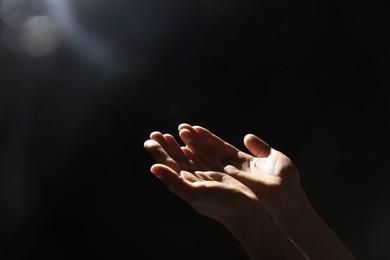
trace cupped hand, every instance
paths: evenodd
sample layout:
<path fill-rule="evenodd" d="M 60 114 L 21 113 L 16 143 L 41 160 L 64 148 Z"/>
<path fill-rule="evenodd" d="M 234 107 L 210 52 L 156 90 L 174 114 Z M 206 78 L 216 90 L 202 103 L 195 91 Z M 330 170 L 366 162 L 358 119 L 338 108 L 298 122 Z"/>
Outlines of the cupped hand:
<path fill-rule="evenodd" d="M 166 165 L 157 163 L 151 167 L 151 172 L 161 180 L 170 191 L 174 193 L 189 204 L 199 213 L 206 216 L 214 219 L 227 226 L 231 223 L 237 223 L 237 221 L 245 221 L 247 216 L 252 216 L 255 211 L 257 217 L 264 218 L 269 218 L 267 213 L 255 194 L 246 186 L 231 176 L 221 172 L 215 171 L 196 171 L 193 173 L 183 170 L 179 173 Z"/>
<path fill-rule="evenodd" d="M 208 166 L 207 170 L 219 170 L 222 166 L 225 172 L 250 188 L 261 200 L 268 211 L 272 213 L 282 200 L 293 192 L 302 190 L 299 178 L 299 172 L 289 157 L 277 150 L 273 148 L 267 143 L 255 135 L 251 134 L 247 134 L 244 138 L 244 144 L 250 153 L 244 152 L 212 133 L 206 128 L 199 126 L 192 126 L 188 124 L 181 124 L 179 127 L 179 134 L 181 138 L 186 145 L 186 149 L 190 150 L 199 160 L 208 161 Z"/>
<path fill-rule="evenodd" d="M 224 171 L 224 165 L 217 160 L 210 160 L 210 158 L 204 157 L 202 153 L 198 153 L 202 156 L 200 158 L 185 146 L 181 146 L 178 142 L 172 135 L 167 133 L 163 134 L 158 131 L 154 131 L 150 134 L 150 138 L 144 142 L 144 147 L 154 159 L 156 163 L 163 164 L 171 168 L 178 173 L 183 170 L 191 172 L 198 171 L 205 171 L 209 170 Z"/>

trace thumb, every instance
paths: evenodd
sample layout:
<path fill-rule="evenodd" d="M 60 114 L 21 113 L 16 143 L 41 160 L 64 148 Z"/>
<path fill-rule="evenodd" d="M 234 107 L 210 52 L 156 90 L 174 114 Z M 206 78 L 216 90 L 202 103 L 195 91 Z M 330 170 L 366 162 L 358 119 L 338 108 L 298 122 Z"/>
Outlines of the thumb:
<path fill-rule="evenodd" d="M 270 155 L 271 151 L 271 146 L 267 143 L 258 137 L 252 134 L 247 134 L 244 138 L 244 144 L 247 148 L 254 156 L 259 157 L 266 157 Z"/>

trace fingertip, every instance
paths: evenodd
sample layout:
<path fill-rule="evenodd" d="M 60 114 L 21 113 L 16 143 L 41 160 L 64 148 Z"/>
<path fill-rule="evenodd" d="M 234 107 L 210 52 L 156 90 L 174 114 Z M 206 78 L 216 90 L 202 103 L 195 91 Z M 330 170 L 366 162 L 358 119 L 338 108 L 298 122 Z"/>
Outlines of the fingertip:
<path fill-rule="evenodd" d="M 224 167 L 224 171 L 229 174 L 231 174 L 235 172 L 236 169 L 237 171 L 237 168 L 232 165 L 228 165 Z"/>
<path fill-rule="evenodd" d="M 143 143 L 144 148 L 148 149 L 159 146 L 159 145 L 156 141 L 149 139 L 147 140 Z"/>
<path fill-rule="evenodd" d="M 253 140 L 255 136 L 253 134 L 249 133 L 245 135 L 243 139 L 244 144 L 249 144 L 247 143 L 251 142 L 251 140 Z"/>
<path fill-rule="evenodd" d="M 269 144 L 260 138 L 253 134 L 247 134 L 244 139 L 244 144 L 252 154 L 258 157 L 267 157 L 270 153 L 272 148 L 271 147 Z"/>
<path fill-rule="evenodd" d="M 195 125 L 194 127 L 193 125 L 193 129 L 197 132 L 200 133 L 204 132 L 203 133 L 205 132 L 209 134 L 210 133 L 212 132 L 206 128 L 199 125 Z"/>
<path fill-rule="evenodd" d="M 160 179 L 161 179 L 161 172 L 157 169 L 156 169 L 155 165 L 152 165 L 150 168 L 150 172 L 155 176 Z"/>
<path fill-rule="evenodd" d="M 152 138 L 158 135 L 162 135 L 162 133 L 158 131 L 153 131 L 152 133 L 151 131 L 150 138 Z"/>
<path fill-rule="evenodd" d="M 179 123 L 178 130 L 181 131 L 183 129 L 189 128 L 192 126 L 190 124 L 186 123 L 181 123 L 180 125 Z"/>
<path fill-rule="evenodd" d="M 158 166 L 158 164 L 154 164 L 150 167 L 150 171 L 153 173 L 156 173 L 154 172 L 158 171 L 159 164 Z"/>
<path fill-rule="evenodd" d="M 244 142 L 249 141 L 256 140 L 254 141 L 259 141 L 265 145 L 269 146 L 269 144 L 262 139 L 257 136 L 257 135 L 251 133 L 247 133 L 249 134 L 246 134 L 244 138 Z"/>
<path fill-rule="evenodd" d="M 150 139 L 146 140 L 145 140 L 143 144 L 144 146 L 148 146 L 152 144 L 154 141 Z"/>
<path fill-rule="evenodd" d="M 182 135 L 184 133 L 191 133 L 191 131 L 189 129 L 185 128 L 179 130 L 179 135 Z"/>
<path fill-rule="evenodd" d="M 157 177 L 160 179 L 163 179 L 164 170 L 167 170 L 165 165 L 161 164 L 153 164 L 150 168 L 151 173 L 152 173 Z"/>
<path fill-rule="evenodd" d="M 250 133 L 249 133 L 245 135 L 244 139 L 248 139 L 256 137 L 254 134 Z"/>
<path fill-rule="evenodd" d="M 179 176 L 184 176 L 188 174 L 190 172 L 184 171 L 186 170 L 182 170 L 179 172 Z"/>
<path fill-rule="evenodd" d="M 169 134 L 170 133 L 167 133 L 163 134 L 163 137 L 166 138 L 173 138 L 173 135 Z"/>

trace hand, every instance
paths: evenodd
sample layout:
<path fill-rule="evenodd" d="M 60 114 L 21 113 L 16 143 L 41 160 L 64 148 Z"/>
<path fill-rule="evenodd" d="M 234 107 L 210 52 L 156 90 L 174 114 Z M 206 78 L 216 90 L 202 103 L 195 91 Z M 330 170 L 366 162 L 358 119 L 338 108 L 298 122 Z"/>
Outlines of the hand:
<path fill-rule="evenodd" d="M 258 218 L 267 219 L 268 215 L 255 194 L 247 187 L 232 177 L 224 173 L 215 171 L 196 171 L 192 173 L 182 170 L 179 174 L 174 170 L 166 165 L 156 163 L 151 168 L 151 172 L 161 180 L 169 190 L 191 205 L 198 213 L 214 219 L 223 224 L 229 226 L 229 223 L 236 223 L 242 217 L 251 215 L 255 210 Z"/>
<path fill-rule="evenodd" d="M 217 220 L 222 221 L 242 211 L 242 207 L 247 207 L 258 199 L 254 193 L 247 187 L 232 177 L 222 172 L 215 171 L 202 171 L 209 167 L 207 162 L 197 157 L 189 150 L 185 147 L 180 147 L 172 135 L 161 133 L 157 131 L 151 133 L 150 139 L 144 142 L 144 147 L 152 156 L 156 162 L 151 168 L 151 172 L 164 182 L 167 188 L 191 205 L 197 212 Z M 223 166 L 214 168 L 223 169 Z"/>
<path fill-rule="evenodd" d="M 191 151 L 191 157 L 194 161 L 199 160 L 209 162 L 207 170 L 218 169 L 224 165 L 224 171 L 245 185 L 255 193 L 275 222 L 287 236 L 289 236 L 310 259 L 347 259 L 356 260 L 332 230 L 313 208 L 300 183 L 299 171 L 288 157 L 265 142 L 253 134 L 247 134 L 244 138 L 244 144 L 251 154 L 243 152 L 202 127 L 182 123 L 179 127 L 179 135 L 185 144 L 185 148 Z"/>
<path fill-rule="evenodd" d="M 192 172 L 197 171 L 215 170 L 216 171 L 224 171 L 224 167 L 221 163 L 216 160 L 208 160 L 211 159 L 204 156 L 202 160 L 202 156 L 198 157 L 190 150 L 184 146 L 181 147 L 176 140 L 171 134 L 163 134 L 159 131 L 155 131 L 150 134 L 150 138 L 144 142 L 144 148 L 151 154 L 157 164 L 158 163 L 163 164 L 173 169 L 177 173 L 183 170 Z"/>
<path fill-rule="evenodd" d="M 186 144 L 185 149 L 191 151 L 191 153 L 187 152 L 188 157 L 202 165 L 202 170 L 219 170 L 224 169 L 224 171 L 250 188 L 261 200 L 267 210 L 271 215 L 275 212 L 286 197 L 295 192 L 302 192 L 302 188 L 300 184 L 299 171 L 288 157 L 265 142 L 258 137 L 252 134 L 247 134 L 244 138 L 244 144 L 251 154 L 241 151 L 235 147 L 212 133 L 208 130 L 200 126 L 192 126 L 188 124 L 181 124 L 179 127 L 179 134 L 184 143 Z"/>
<path fill-rule="evenodd" d="M 159 132 L 153 132 L 144 144 L 145 149 L 151 154 L 157 163 L 151 167 L 151 172 L 157 176 L 166 186 L 171 191 L 188 203 L 199 213 L 216 220 L 228 229 L 238 240 L 252 259 L 307 259 L 304 255 L 273 222 L 255 193 L 245 185 L 226 173 L 217 171 L 200 171 L 209 167 L 223 168 L 222 163 L 212 161 L 208 162 L 197 156 L 187 147 L 180 147 L 174 138 L 168 134 L 163 135 Z"/>

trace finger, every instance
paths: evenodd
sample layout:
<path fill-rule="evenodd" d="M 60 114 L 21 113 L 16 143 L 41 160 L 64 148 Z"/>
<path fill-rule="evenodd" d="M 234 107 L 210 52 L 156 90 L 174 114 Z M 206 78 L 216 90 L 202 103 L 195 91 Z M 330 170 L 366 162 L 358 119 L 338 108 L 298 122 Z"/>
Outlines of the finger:
<path fill-rule="evenodd" d="M 226 174 L 221 172 L 215 171 L 196 171 L 194 174 L 197 176 L 201 177 L 202 179 L 210 181 L 214 181 L 221 182 L 223 178 L 224 174 L 225 176 Z"/>
<path fill-rule="evenodd" d="M 179 145 L 174 138 L 174 137 L 169 134 L 164 134 L 164 136 L 161 132 L 155 131 L 151 133 L 150 138 L 155 141 L 159 143 L 162 147 L 176 163 L 180 166 L 182 170 L 188 170 L 187 163 L 188 163 L 186 155 L 184 154 Z"/>
<path fill-rule="evenodd" d="M 172 157 L 176 159 L 179 164 L 182 165 L 182 169 L 185 170 L 190 170 L 192 171 L 197 168 L 195 163 L 186 155 L 176 140 L 172 135 L 168 134 L 164 134 L 164 137 L 168 144 L 169 144 L 170 150 L 169 150 Z"/>
<path fill-rule="evenodd" d="M 190 160 L 194 162 L 193 166 L 191 166 L 190 171 L 192 172 L 202 170 L 208 170 L 213 168 L 215 166 L 210 165 L 210 163 L 206 161 L 203 160 L 197 156 L 187 147 L 183 146 L 182 149 L 183 151 Z"/>
<path fill-rule="evenodd" d="M 151 172 L 163 182 L 167 188 L 169 190 L 178 196 L 182 199 L 186 201 L 191 201 L 192 197 L 192 193 L 193 187 L 190 181 L 189 181 L 185 178 L 182 177 L 173 170 L 165 165 L 161 164 L 154 164 L 151 168 Z"/>
<path fill-rule="evenodd" d="M 191 130 L 187 129 L 182 129 L 179 133 L 180 138 L 181 138 L 186 145 L 186 147 L 190 150 L 199 158 L 205 162 L 208 162 L 209 165 L 217 168 L 214 168 L 215 169 L 219 168 L 221 160 L 204 144 L 204 140 L 198 138 L 197 134 L 192 128 Z"/>
<path fill-rule="evenodd" d="M 188 124 L 181 124 L 179 127 L 179 133 L 184 142 L 190 147 L 194 144 L 196 144 L 205 151 L 211 151 L 214 155 L 216 157 L 221 159 L 225 159 L 226 157 L 230 157 L 237 153 L 239 150 L 212 133 L 204 127 L 198 126 L 192 126 Z"/>
<path fill-rule="evenodd" d="M 199 126 L 194 126 L 193 128 L 198 134 L 200 139 L 201 138 L 202 139 L 205 146 L 217 153 L 217 155 L 221 158 L 229 158 L 236 155 L 240 150 L 236 148 L 236 147 L 225 141 L 224 140 L 207 129 L 203 127 Z"/>
<path fill-rule="evenodd" d="M 272 185 L 270 182 L 258 175 L 254 176 L 253 174 L 249 174 L 245 172 L 240 170 L 234 166 L 230 165 L 229 165 L 225 167 L 225 171 L 226 173 L 234 178 L 248 187 L 255 193 L 259 196 L 262 197 L 262 193 L 264 193 L 268 191 Z"/>
<path fill-rule="evenodd" d="M 209 153 L 210 149 L 206 141 L 203 137 L 201 137 L 197 131 L 191 126 L 187 124 L 181 124 L 179 127 L 179 135 L 185 144 L 189 147 L 196 145 L 198 150 L 202 153 Z"/>
<path fill-rule="evenodd" d="M 185 156 L 182 152 L 179 145 L 173 136 L 169 134 L 162 134 L 161 132 L 155 131 L 151 133 L 150 138 L 151 139 L 156 141 L 172 156 L 180 158 L 185 158 Z"/>
<path fill-rule="evenodd" d="M 157 163 L 164 164 L 171 168 L 176 172 L 180 172 L 181 168 L 181 166 L 173 159 L 170 156 L 163 148 L 160 144 L 154 140 L 149 139 L 144 142 L 144 147 L 149 153 Z"/>
<path fill-rule="evenodd" d="M 189 129 L 193 127 L 189 124 L 187 123 L 181 123 L 180 125 L 179 123 L 178 129 L 179 131 L 186 128 Z"/>
<path fill-rule="evenodd" d="M 241 151 L 232 145 L 213 134 L 208 130 L 202 127 L 198 126 L 191 127 L 186 124 L 181 125 L 179 134 L 184 143 L 198 156 L 205 160 L 209 161 L 213 160 L 221 165 L 232 164 L 238 166 L 242 165 L 253 157 L 252 155 L 246 153 Z M 220 170 L 222 169 L 216 168 L 214 170 Z"/>
<path fill-rule="evenodd" d="M 188 181 L 191 182 L 191 183 L 204 181 L 201 177 L 193 173 L 187 172 L 189 171 L 181 171 L 180 173 L 180 177 L 181 176 Z"/>
<path fill-rule="evenodd" d="M 262 158 L 263 157 L 267 157 L 270 155 L 271 151 L 271 146 L 267 143 L 258 137 L 252 134 L 247 134 L 244 138 L 244 143 L 247 148 L 254 156 Z"/>
<path fill-rule="evenodd" d="M 195 172 L 195 175 L 198 176 L 207 181 L 215 181 L 221 183 L 238 185 L 243 186 L 244 184 L 237 179 L 230 175 L 223 172 L 213 171 L 204 171 L 200 172 Z"/>
<path fill-rule="evenodd" d="M 181 128 L 179 131 L 179 135 L 183 142 L 188 146 L 190 146 L 194 144 L 197 144 L 199 147 L 204 148 L 207 146 L 197 132 L 192 127 L 188 126 L 184 128 Z M 206 148 L 205 151 L 207 150 Z"/>
<path fill-rule="evenodd" d="M 201 171 L 213 170 L 217 170 L 222 171 L 224 166 L 218 161 L 216 160 L 210 160 L 210 156 L 205 159 L 203 159 L 195 154 L 193 151 L 186 147 L 182 147 L 183 152 L 187 155 L 187 157 L 191 159 L 197 166 L 192 169 L 192 171 L 196 171 L 203 170 Z"/>

